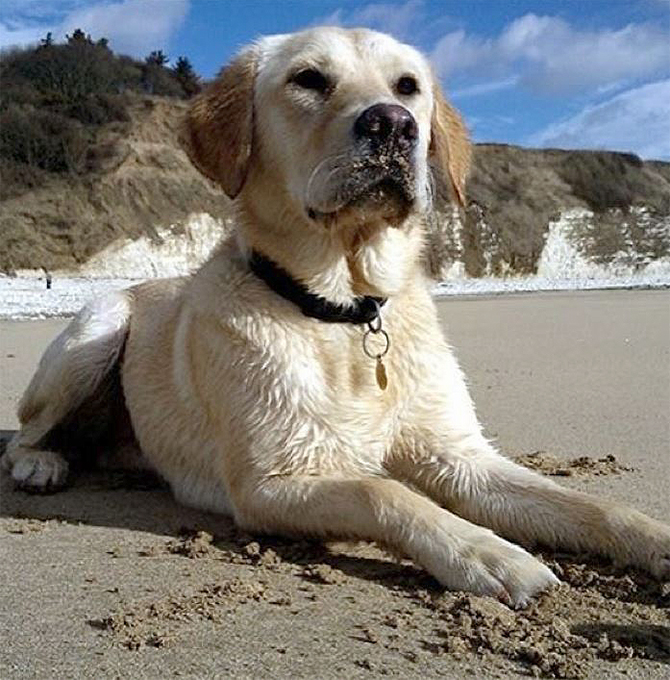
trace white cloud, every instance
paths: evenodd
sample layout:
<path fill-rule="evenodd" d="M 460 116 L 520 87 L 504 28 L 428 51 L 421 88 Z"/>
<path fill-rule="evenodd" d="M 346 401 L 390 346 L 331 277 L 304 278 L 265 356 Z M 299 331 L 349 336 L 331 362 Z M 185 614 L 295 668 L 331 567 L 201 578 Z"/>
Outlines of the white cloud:
<path fill-rule="evenodd" d="M 38 42 L 50 30 L 58 41 L 78 27 L 95 38 L 107 37 L 112 48 L 119 52 L 142 56 L 155 49 L 166 49 L 172 36 L 182 23 L 188 13 L 191 0 L 122 0 L 93 3 L 80 0 L 59 0 L 48 2 L 41 0 L 28 0 L 22 3 L 11 0 L 0 15 L 0 47 Z"/>
<path fill-rule="evenodd" d="M 27 23 L 38 23 L 50 20 L 58 16 L 63 16 L 77 8 L 87 4 L 91 4 L 91 0 L 3 0 L 0 10 L 0 20 L 11 26 L 12 22 Z"/>
<path fill-rule="evenodd" d="M 5 48 L 9 48 L 15 46 L 20 46 L 39 42 L 40 39 L 44 37 L 47 31 L 41 28 L 34 27 L 14 28 L 10 28 L 0 22 L 0 49 Z"/>
<path fill-rule="evenodd" d="M 453 89 L 449 94 L 451 99 L 456 99 L 487 94 L 498 91 L 515 87 L 518 83 L 518 76 L 511 76 L 506 78 L 497 80 L 483 82 L 461 88 Z"/>
<path fill-rule="evenodd" d="M 570 94 L 610 85 L 618 81 L 629 81 L 656 76 L 670 72 L 670 51 L 667 32 L 652 24 L 630 24 L 620 29 L 580 30 L 559 17 L 540 16 L 530 13 L 516 19 L 507 25 L 496 38 L 483 38 L 460 30 L 449 33 L 439 40 L 432 53 L 432 60 L 441 77 L 458 73 L 476 77 L 501 78 L 514 74 L 519 74 L 519 85 L 535 92 L 555 94 Z"/>
<path fill-rule="evenodd" d="M 36 43 L 50 31 L 56 36 L 63 18 L 84 4 L 87 0 L 4 0 L 0 5 L 0 48 L 26 45 Z"/>
<path fill-rule="evenodd" d="M 166 48 L 172 34 L 181 24 L 185 18 L 189 8 L 189 0 L 125 0 L 124 2 L 99 4 L 77 10 L 70 14 L 62 24 L 62 28 L 66 33 L 78 28 L 97 37 L 105 36 L 109 38 L 111 47 L 120 52 L 139 55 L 143 55 L 154 49 Z"/>
<path fill-rule="evenodd" d="M 670 160 L 670 78 L 646 84 L 619 94 L 600 104 L 587 106 L 580 112 L 567 120 L 553 124 L 528 139 L 527 143 L 532 146 L 571 148 L 611 149 L 635 153 L 644 158 Z"/>
<path fill-rule="evenodd" d="M 424 7 L 424 0 L 407 0 L 403 3 L 371 3 L 347 12 L 340 8 L 329 15 L 320 18 L 313 23 L 317 25 L 331 25 L 351 27 L 366 27 L 390 34 L 401 40 L 407 40 L 411 38 L 413 32 L 423 15 Z"/>

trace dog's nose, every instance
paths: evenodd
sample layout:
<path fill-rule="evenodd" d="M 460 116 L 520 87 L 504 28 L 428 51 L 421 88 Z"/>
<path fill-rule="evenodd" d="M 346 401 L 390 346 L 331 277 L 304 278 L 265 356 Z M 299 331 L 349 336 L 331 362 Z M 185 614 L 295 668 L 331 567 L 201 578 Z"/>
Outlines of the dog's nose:
<path fill-rule="evenodd" d="M 380 144 L 394 142 L 408 147 L 413 145 L 418 137 L 418 126 L 411 112 L 399 105 L 382 103 L 371 106 L 361 113 L 354 124 L 354 133 L 357 139 L 363 139 Z"/>

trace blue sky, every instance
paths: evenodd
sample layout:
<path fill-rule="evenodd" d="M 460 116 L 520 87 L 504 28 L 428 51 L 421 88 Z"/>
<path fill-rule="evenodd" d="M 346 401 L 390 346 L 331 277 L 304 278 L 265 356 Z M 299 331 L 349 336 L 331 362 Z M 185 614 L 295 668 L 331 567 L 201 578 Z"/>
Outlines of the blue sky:
<path fill-rule="evenodd" d="M 115 50 L 141 57 L 154 49 L 162 49 L 172 58 L 186 54 L 200 74 L 210 78 L 238 48 L 260 35 L 291 31 L 312 25 L 366 26 L 387 32 L 421 49 L 430 59 L 453 103 L 463 112 L 476 141 L 492 141 L 534 146 L 611 149 L 635 152 L 645 158 L 670 159 L 670 0 L 409 0 L 374 2 L 347 0 L 2 0 L 0 7 L 0 47 L 34 42 L 50 30 L 57 39 L 79 26 L 95 38 L 106 36 Z"/>

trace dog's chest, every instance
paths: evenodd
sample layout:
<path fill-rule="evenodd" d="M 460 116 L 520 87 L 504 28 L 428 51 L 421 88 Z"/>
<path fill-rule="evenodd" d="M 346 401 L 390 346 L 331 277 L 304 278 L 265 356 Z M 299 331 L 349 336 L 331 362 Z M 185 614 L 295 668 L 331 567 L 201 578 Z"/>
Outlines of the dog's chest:
<path fill-rule="evenodd" d="M 372 474 L 381 472 L 383 459 L 396 437 L 402 403 L 398 384 L 393 384 L 395 366 L 391 356 L 385 357 L 389 383 L 385 390 L 378 385 L 377 360 L 366 355 L 363 349 L 363 329 L 348 327 L 329 327 L 325 329 L 282 337 L 277 335 L 272 343 L 265 344 L 257 360 L 251 363 L 255 369 L 247 373 L 245 389 L 248 399 L 237 404 L 246 411 L 244 420 L 255 441 L 249 452 L 258 458 L 257 463 L 271 468 L 271 472 L 279 474 L 301 472 L 305 473 L 349 470 L 364 471 Z"/>

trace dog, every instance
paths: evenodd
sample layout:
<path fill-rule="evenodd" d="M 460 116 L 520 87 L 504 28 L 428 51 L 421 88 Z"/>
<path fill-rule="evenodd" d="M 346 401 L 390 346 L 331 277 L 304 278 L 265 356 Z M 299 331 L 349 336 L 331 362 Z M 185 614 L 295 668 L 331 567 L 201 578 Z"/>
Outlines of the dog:
<path fill-rule="evenodd" d="M 525 549 L 535 544 L 599 554 L 670 579 L 670 527 L 627 507 L 565 488 L 503 457 L 482 434 L 461 370 L 442 334 L 430 294 L 424 251 L 426 220 L 437 183 L 444 185 L 454 206 L 463 205 L 471 151 L 465 124 L 443 95 L 426 61 L 415 49 L 374 31 L 319 28 L 265 38 L 243 50 L 193 102 L 183 129 L 183 143 L 195 166 L 234 199 L 237 229 L 193 276 L 148 282 L 89 303 L 47 349 L 19 406 L 20 425 L 2 461 L 18 485 L 38 492 L 63 486 L 75 455 L 90 460 L 102 450 L 138 443 L 143 461 L 166 480 L 180 503 L 230 515 L 245 531 L 293 535 L 375 540 L 414 559 L 446 587 L 495 597 L 517 608 L 558 582 L 555 574 Z"/>

